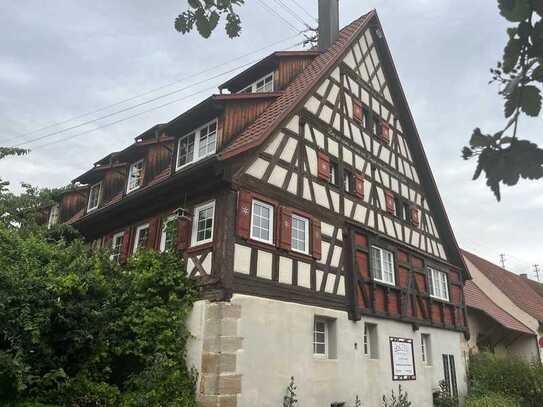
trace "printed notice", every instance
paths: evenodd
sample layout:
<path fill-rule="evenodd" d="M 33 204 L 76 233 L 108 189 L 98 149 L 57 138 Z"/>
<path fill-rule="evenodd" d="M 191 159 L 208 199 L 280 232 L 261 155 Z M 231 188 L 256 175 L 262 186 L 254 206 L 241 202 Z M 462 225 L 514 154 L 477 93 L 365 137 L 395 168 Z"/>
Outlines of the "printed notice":
<path fill-rule="evenodd" d="M 393 380 L 416 380 L 413 346 L 413 340 L 404 338 L 390 337 L 390 341 L 391 359 Z"/>

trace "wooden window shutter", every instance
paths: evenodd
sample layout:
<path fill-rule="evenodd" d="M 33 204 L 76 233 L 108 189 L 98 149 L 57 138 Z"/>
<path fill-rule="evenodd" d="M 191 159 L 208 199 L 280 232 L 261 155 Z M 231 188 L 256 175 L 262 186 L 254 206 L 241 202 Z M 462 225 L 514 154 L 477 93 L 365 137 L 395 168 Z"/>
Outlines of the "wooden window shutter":
<path fill-rule="evenodd" d="M 278 232 L 277 245 L 281 248 L 287 250 L 291 250 L 292 216 L 292 212 L 289 208 L 281 207 L 280 210 L 278 228 Z"/>
<path fill-rule="evenodd" d="M 126 263 L 130 253 L 131 240 L 132 236 L 132 227 L 129 227 L 124 230 L 122 245 L 119 261 L 121 264 Z"/>
<path fill-rule="evenodd" d="M 420 223 L 419 212 L 418 208 L 414 207 L 411 207 L 410 210 L 410 220 L 412 225 L 416 227 L 418 227 Z"/>
<path fill-rule="evenodd" d="M 390 140 L 390 129 L 388 123 L 383 121 L 382 126 L 382 141 L 387 144 L 389 144 Z"/>
<path fill-rule="evenodd" d="M 354 98 L 352 99 L 353 109 L 353 119 L 359 123 L 362 124 L 364 115 L 363 107 L 362 103 L 358 100 Z"/>
<path fill-rule="evenodd" d="M 360 174 L 356 174 L 355 179 L 355 192 L 356 196 L 362 199 L 364 198 L 364 176 Z"/>
<path fill-rule="evenodd" d="M 330 177 L 330 160 L 329 156 L 324 153 L 319 151 L 318 154 L 318 174 L 319 178 L 329 181 Z"/>
<path fill-rule="evenodd" d="M 113 234 L 110 233 L 110 234 L 105 235 L 102 239 L 102 248 L 106 249 L 111 249 L 112 240 Z"/>
<path fill-rule="evenodd" d="M 177 219 L 177 234 L 176 241 L 177 241 L 176 245 L 178 251 L 184 251 L 189 248 L 191 240 L 192 224 L 192 220 L 187 216 L 179 216 Z"/>
<path fill-rule="evenodd" d="M 245 191 L 240 191 L 238 195 L 238 204 L 236 222 L 236 229 L 238 236 L 244 239 L 249 239 L 250 235 L 251 220 L 252 204 L 252 193 Z"/>
<path fill-rule="evenodd" d="M 390 191 L 386 191 L 385 193 L 386 207 L 387 212 L 393 215 L 395 214 L 395 204 L 394 193 Z"/>
<path fill-rule="evenodd" d="M 157 237 L 161 234 L 159 233 L 160 223 L 160 217 L 156 217 L 151 220 L 149 224 L 149 234 L 147 242 L 147 248 L 152 249 L 156 249 L 157 247 Z"/>
<path fill-rule="evenodd" d="M 321 223 L 318 219 L 314 218 L 311 221 L 311 249 L 312 257 L 318 260 L 320 260 L 322 256 L 322 240 L 321 227 Z"/>

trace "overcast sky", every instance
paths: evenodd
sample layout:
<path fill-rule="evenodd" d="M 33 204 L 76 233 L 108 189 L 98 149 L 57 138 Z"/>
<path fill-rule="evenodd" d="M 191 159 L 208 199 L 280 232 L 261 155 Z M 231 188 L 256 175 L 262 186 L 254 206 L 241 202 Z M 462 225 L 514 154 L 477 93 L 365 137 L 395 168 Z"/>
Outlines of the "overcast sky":
<path fill-rule="evenodd" d="M 291 26 L 262 6 L 259 0 L 248 0 L 241 12 L 244 27 L 241 38 L 230 40 L 219 30 L 207 41 L 194 34 L 184 36 L 174 31 L 173 20 L 187 5 L 184 0 L 94 0 L 34 1 L 0 2 L 0 145 L 13 145 L 28 141 L 24 146 L 33 149 L 30 156 L 0 160 L 0 177 L 11 181 L 15 191 L 23 181 L 42 187 L 62 186 L 86 170 L 100 158 L 131 143 L 134 137 L 155 124 L 169 120 L 215 91 L 216 86 L 240 70 L 240 66 L 253 62 L 274 50 L 289 49 L 301 40 L 292 26 L 302 31 L 303 26 L 283 7 L 271 0 L 263 0 L 290 22 Z M 488 85 L 488 69 L 496 63 L 504 47 L 506 22 L 499 16 L 495 0 L 341 0 L 340 11 L 342 26 L 373 8 L 377 9 L 435 177 L 459 243 L 465 248 L 498 263 L 499 253 L 506 253 L 506 265 L 517 272 L 528 272 L 534 263 L 543 264 L 542 237 L 543 182 L 524 182 L 514 188 L 504 189 L 502 203 L 497 203 L 483 181 L 471 182 L 474 164 L 460 159 L 460 151 L 476 125 L 493 132 L 503 127 L 502 103 L 496 95 L 496 87 Z M 311 25 L 316 23 L 294 3 L 302 4 L 313 17 L 317 12 L 317 0 L 282 0 Z M 537 140 L 541 120 L 523 119 L 520 129 L 522 134 Z M 142 113 L 168 103 L 169 105 Z"/>

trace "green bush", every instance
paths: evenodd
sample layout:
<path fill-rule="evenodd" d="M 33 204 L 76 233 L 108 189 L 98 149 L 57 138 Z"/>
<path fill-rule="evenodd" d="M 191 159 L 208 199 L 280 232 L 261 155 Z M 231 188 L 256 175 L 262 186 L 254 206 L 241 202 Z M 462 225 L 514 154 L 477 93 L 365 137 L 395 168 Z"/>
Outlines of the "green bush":
<path fill-rule="evenodd" d="M 476 397 L 480 397 L 497 394 L 505 395 L 519 400 L 520 406 L 525 407 L 539 407 L 543 406 L 543 368 L 540 363 L 531 363 L 509 356 L 500 356 L 488 353 L 481 353 L 471 357 L 469 373 L 470 387 L 470 394 Z"/>
<path fill-rule="evenodd" d="M 188 370 L 185 361 L 185 348 L 189 335 L 185 321 L 195 299 L 195 292 L 186 276 L 181 258 L 172 253 L 141 252 L 122 268 L 110 261 L 106 253 L 92 254 L 81 240 L 73 239 L 73 233 L 57 233 L 36 229 L 27 232 L 3 226 L 0 221 L 0 406 L 68 406 L 72 407 L 163 406 L 195 407 L 195 373 Z"/>
<path fill-rule="evenodd" d="M 465 407 L 519 407 L 522 405 L 514 399 L 507 397 L 503 395 L 495 394 L 493 395 L 488 395 L 482 396 L 470 397 L 466 400 Z"/>

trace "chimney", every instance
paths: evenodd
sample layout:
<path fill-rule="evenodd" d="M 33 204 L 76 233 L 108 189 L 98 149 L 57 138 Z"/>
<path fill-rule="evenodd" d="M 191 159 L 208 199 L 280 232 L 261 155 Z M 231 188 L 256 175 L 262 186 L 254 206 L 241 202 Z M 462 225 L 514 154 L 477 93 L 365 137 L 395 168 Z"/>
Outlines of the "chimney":
<path fill-rule="evenodd" d="M 528 279 L 528 274 L 525 273 L 521 273 L 520 276 L 521 278 Z"/>
<path fill-rule="evenodd" d="M 319 50 L 324 51 L 328 49 L 333 44 L 337 38 L 339 33 L 339 0 L 319 0 L 318 18 L 319 22 L 318 33 L 318 44 Z"/>

